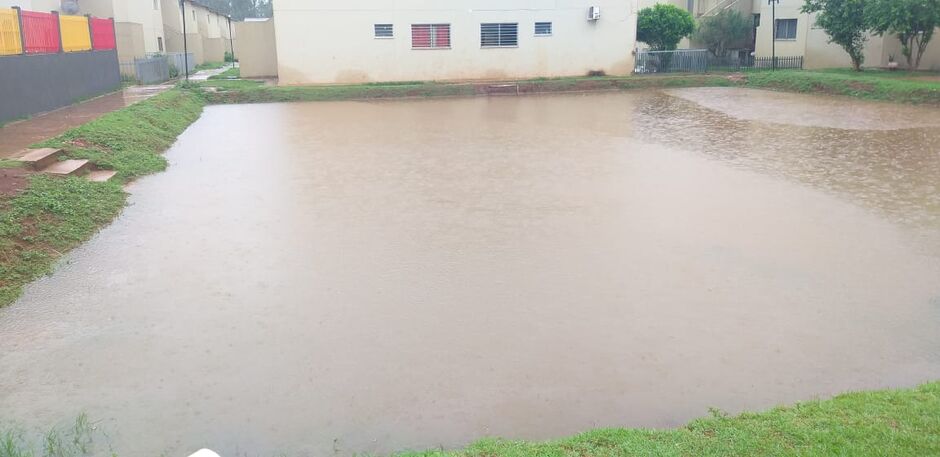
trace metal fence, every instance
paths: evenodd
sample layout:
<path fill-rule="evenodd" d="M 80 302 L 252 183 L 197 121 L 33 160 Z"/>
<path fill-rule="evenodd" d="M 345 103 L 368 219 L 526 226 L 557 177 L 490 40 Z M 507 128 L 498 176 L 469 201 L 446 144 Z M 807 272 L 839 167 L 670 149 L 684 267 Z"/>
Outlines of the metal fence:
<path fill-rule="evenodd" d="M 113 19 L 102 19 L 89 16 L 60 15 L 56 12 L 48 13 L 22 10 L 16 6 L 11 8 L 0 8 L 0 56 L 27 54 L 44 54 L 111 50 L 115 49 L 115 40 Z"/>
<path fill-rule="evenodd" d="M 134 63 L 136 80 L 142 84 L 154 84 L 164 82 L 170 80 L 169 66 L 168 59 L 164 56 L 155 56 L 142 59 L 135 59 Z"/>
<path fill-rule="evenodd" d="M 714 56 L 707 50 L 702 50 L 646 51 L 638 51 L 635 66 L 634 72 L 640 74 L 665 73 L 705 73 L 711 71 L 749 71 L 771 69 L 803 69 L 803 56 L 767 57 L 741 56 L 735 55 L 719 58 Z"/>
<path fill-rule="evenodd" d="M 184 68 L 187 60 L 184 57 L 184 53 L 180 52 L 173 52 L 165 54 L 168 60 L 170 65 L 177 69 L 180 74 L 186 73 Z M 189 73 L 194 73 L 196 65 L 194 54 L 190 52 L 188 56 Z"/>
<path fill-rule="evenodd" d="M 141 84 L 158 84 L 179 76 L 184 73 L 183 68 L 187 60 L 182 53 L 171 53 L 165 54 L 155 53 L 149 55 L 145 58 L 135 58 L 133 62 L 120 62 L 122 77 L 127 81 L 132 81 Z M 190 72 L 194 72 L 196 65 L 193 53 L 188 53 L 188 61 Z"/>
<path fill-rule="evenodd" d="M 13 9 L 0 9 L 0 55 L 14 55 L 21 54 L 23 51 L 19 26 L 19 20 L 17 11 Z"/>
<path fill-rule="evenodd" d="M 72 52 L 89 51 L 93 48 L 92 43 L 91 28 L 89 24 L 89 18 L 84 16 L 59 15 L 59 24 L 61 36 L 61 42 L 64 52 Z"/>
<path fill-rule="evenodd" d="M 680 72 L 699 73 L 707 71 L 707 66 L 708 50 L 648 51 L 638 51 L 635 66 L 635 73 L 667 73 Z"/>
<path fill-rule="evenodd" d="M 721 58 L 709 55 L 708 66 L 707 71 L 746 71 L 776 69 L 803 69 L 803 56 L 763 57 L 756 57 L 748 55 L 744 56 L 729 56 Z"/>

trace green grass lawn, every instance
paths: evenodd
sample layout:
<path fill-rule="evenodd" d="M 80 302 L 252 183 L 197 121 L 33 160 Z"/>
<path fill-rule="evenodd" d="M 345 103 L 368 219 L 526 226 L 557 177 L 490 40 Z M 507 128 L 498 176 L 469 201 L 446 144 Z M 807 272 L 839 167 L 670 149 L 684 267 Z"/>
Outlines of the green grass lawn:
<path fill-rule="evenodd" d="M 195 71 L 206 70 L 210 70 L 219 69 L 224 67 L 230 64 L 225 62 L 205 62 L 200 64 L 195 67 Z"/>
<path fill-rule="evenodd" d="M 838 69 L 817 71 L 799 70 L 759 71 L 737 74 L 725 73 L 703 74 L 675 74 L 654 76 L 547 78 L 513 81 L 519 85 L 521 94 L 581 91 L 647 89 L 681 87 L 702 87 L 731 86 L 804 93 L 816 93 L 898 103 L 940 105 L 940 80 L 929 80 L 936 73 L 922 72 L 911 73 L 874 70 L 862 72 Z M 481 89 L 487 83 L 448 83 L 428 82 L 378 83 L 347 85 L 287 86 L 269 86 L 256 81 L 226 80 L 211 80 L 199 86 L 216 90 L 206 95 L 209 103 L 243 103 L 309 101 L 409 97 L 471 96 L 482 94 Z"/>
<path fill-rule="evenodd" d="M 572 437 L 542 442 L 531 442 L 485 439 L 459 450 L 438 450 L 398 453 L 396 457 L 595 457 L 652 456 L 700 457 L 759 456 L 866 456 L 919 457 L 940 455 L 940 381 L 909 389 L 849 393 L 827 400 L 806 402 L 759 413 L 747 413 L 732 417 L 717 413 L 708 418 L 698 419 L 681 428 L 664 430 L 628 429 L 594 430 Z M 0 411 L 0 457 L 85 457 L 110 448 L 105 434 L 91 426 L 88 418 L 82 415 L 72 424 L 53 428 L 44 433 L 28 434 L 4 421 Z M 50 447 L 58 452 L 49 453 Z"/>
<path fill-rule="evenodd" d="M 912 73 L 875 70 L 860 72 L 839 69 L 814 71 L 802 70 L 784 70 L 773 72 L 748 73 L 745 84 L 747 87 L 804 93 L 817 93 L 846 96 L 870 100 L 895 102 L 899 103 L 940 105 L 940 80 L 936 81 L 912 79 L 931 75 L 923 72 Z"/>
<path fill-rule="evenodd" d="M 614 429 L 592 431 L 569 438 L 544 442 L 531 442 L 485 439 L 461 450 L 402 453 L 399 457 L 542 457 L 689 456 L 940 456 L 940 381 L 911 389 L 850 393 L 828 400 L 806 402 L 761 413 L 748 413 L 733 417 L 716 414 L 712 417 L 696 420 L 683 428 L 668 430 Z"/>

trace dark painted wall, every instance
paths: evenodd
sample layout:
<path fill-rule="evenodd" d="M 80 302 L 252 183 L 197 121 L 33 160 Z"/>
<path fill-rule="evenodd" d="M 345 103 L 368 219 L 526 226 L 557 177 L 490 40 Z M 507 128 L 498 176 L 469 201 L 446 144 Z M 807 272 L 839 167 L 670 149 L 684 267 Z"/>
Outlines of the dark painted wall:
<path fill-rule="evenodd" d="M 121 85 L 120 74 L 116 50 L 52 54 L 0 56 L 0 123 L 6 122 L 69 105 L 77 101 L 119 89 Z"/>

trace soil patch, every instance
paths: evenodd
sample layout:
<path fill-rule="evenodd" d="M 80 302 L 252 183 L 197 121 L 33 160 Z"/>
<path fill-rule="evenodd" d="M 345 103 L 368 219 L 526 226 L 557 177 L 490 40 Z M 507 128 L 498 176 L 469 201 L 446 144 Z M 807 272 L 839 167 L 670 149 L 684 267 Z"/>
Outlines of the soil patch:
<path fill-rule="evenodd" d="M 27 178 L 30 173 L 30 171 L 24 168 L 10 168 L 8 169 L 0 169 L 0 196 L 11 196 L 16 194 L 23 190 L 27 185 Z"/>

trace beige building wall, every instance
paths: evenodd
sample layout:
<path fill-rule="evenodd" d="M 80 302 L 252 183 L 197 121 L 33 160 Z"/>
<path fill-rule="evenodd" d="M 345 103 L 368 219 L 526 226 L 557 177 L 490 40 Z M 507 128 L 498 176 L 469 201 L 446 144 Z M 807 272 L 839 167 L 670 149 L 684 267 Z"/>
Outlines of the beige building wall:
<path fill-rule="evenodd" d="M 0 8 L 10 8 L 14 6 L 18 6 L 24 10 L 31 11 L 44 12 L 59 11 L 61 4 L 60 0 L 0 0 Z"/>
<path fill-rule="evenodd" d="M 139 35 L 135 33 L 126 36 L 133 36 L 135 42 L 131 44 L 124 44 L 124 48 L 137 50 L 138 41 L 143 44 L 143 51 L 135 54 L 134 57 L 143 57 L 147 54 L 159 53 L 165 51 L 165 43 L 163 19 L 160 9 L 160 0 L 81 0 L 79 3 L 82 13 L 104 18 L 113 17 L 116 23 L 139 24 L 141 32 Z M 118 47 L 122 48 L 122 44 L 119 37 Z M 125 52 L 123 55 L 130 55 Z"/>
<path fill-rule="evenodd" d="M 217 26 L 212 27 L 211 16 L 214 16 L 207 8 L 193 4 L 189 6 L 187 16 L 194 17 L 196 28 L 191 30 L 196 32 L 194 39 L 200 42 L 197 58 L 197 63 L 214 62 L 221 62 L 223 59 L 223 52 Z"/>
<path fill-rule="evenodd" d="M 322 0 L 279 0 L 273 3 L 280 83 L 286 84 L 352 83 L 374 81 L 493 79 L 582 75 L 594 70 L 616 75 L 626 75 L 632 73 L 636 26 L 637 0 L 399 0 L 391 4 L 385 0 L 350 0 L 342 2 Z M 451 49 L 412 50 L 411 24 L 451 24 Z M 518 23 L 518 48 L 480 48 L 480 23 Z M 373 24 L 394 24 L 394 39 L 376 39 L 373 33 Z M 535 21 L 553 22 L 553 35 L 546 37 L 534 37 Z M 589 6 L 600 6 L 600 21 L 588 21 L 587 16 Z"/>
<path fill-rule="evenodd" d="M 829 43 L 829 35 L 815 24 L 815 15 L 804 14 L 799 12 L 803 0 L 781 0 L 776 12 L 776 19 L 798 18 L 797 36 L 795 40 L 780 40 L 772 41 L 773 32 L 771 7 L 763 3 L 754 5 L 760 7 L 761 23 L 758 32 L 755 54 L 759 57 L 770 57 L 772 53 L 771 43 L 776 42 L 776 56 L 804 56 L 804 68 L 809 69 L 844 67 L 851 67 L 851 60 L 840 45 Z M 865 50 L 865 66 L 871 68 L 886 67 L 890 56 L 894 55 L 896 60 L 904 64 L 904 59 L 901 53 L 901 47 L 896 37 L 889 35 L 883 37 L 870 35 Z M 920 70 L 940 70 L 940 40 L 930 46 L 921 63 Z"/>
<path fill-rule="evenodd" d="M 160 0 L 161 17 L 163 21 L 167 52 L 184 52 L 183 31 L 183 24 L 184 18 L 179 6 L 178 0 Z M 198 9 L 194 8 L 192 3 L 188 1 L 185 4 L 185 18 L 188 50 L 193 54 L 193 59 L 196 65 L 204 63 L 203 42 L 202 36 L 199 32 L 199 26 L 197 21 Z"/>
<path fill-rule="evenodd" d="M 278 77 L 278 67 L 275 30 L 274 20 L 235 22 L 235 34 L 239 39 L 237 56 L 239 60 L 240 73 L 243 78 L 257 78 Z"/>
<path fill-rule="evenodd" d="M 133 76 L 135 72 L 133 65 L 134 59 L 145 57 L 145 43 L 143 27 L 141 24 L 122 22 L 115 22 L 115 31 L 118 59 L 121 64 L 121 72 L 126 75 Z"/>
<path fill-rule="evenodd" d="M 934 37 L 931 41 L 921 61 L 919 70 L 923 70 L 940 71 L 940 27 L 934 32 Z M 900 41 L 893 35 L 886 35 L 883 39 L 883 50 L 881 56 L 881 62 L 880 66 L 886 66 L 890 56 L 894 56 L 901 68 L 906 68 L 907 62 L 902 53 L 902 47 Z"/>

